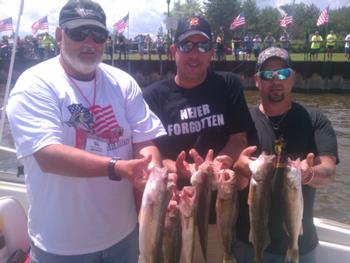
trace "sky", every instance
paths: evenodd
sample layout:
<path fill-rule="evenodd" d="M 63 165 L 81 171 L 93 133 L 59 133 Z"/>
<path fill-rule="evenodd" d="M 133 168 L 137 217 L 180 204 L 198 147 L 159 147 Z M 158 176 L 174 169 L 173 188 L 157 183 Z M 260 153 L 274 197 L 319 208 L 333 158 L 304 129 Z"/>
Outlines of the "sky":
<path fill-rule="evenodd" d="M 161 26 L 165 27 L 164 21 L 167 10 L 167 0 L 98 0 L 98 1 L 106 13 L 107 19 L 107 26 L 110 31 L 112 30 L 112 25 L 123 17 L 129 12 L 130 14 L 130 29 L 124 35 L 132 37 L 140 33 L 150 33 L 153 38 L 156 34 Z M 67 0 L 24 0 L 24 4 L 23 13 L 21 17 L 20 30 L 20 36 L 24 36 L 31 33 L 31 24 L 48 14 L 49 29 L 49 33 L 53 35 L 58 22 L 59 11 Z M 0 19 L 4 19 L 12 15 L 15 30 L 18 15 L 18 11 L 21 0 L 0 0 Z M 328 6 L 332 9 L 344 6 L 350 6 L 350 0 L 295 0 L 296 4 L 303 2 L 307 4 L 313 3 L 322 10 Z M 293 2 L 293 0 L 260 0 L 256 2 L 261 7 L 268 5 L 277 7 L 284 4 Z M 174 0 L 170 0 L 170 9 L 172 8 Z M 5 32 L 0 34 L 6 34 Z"/>

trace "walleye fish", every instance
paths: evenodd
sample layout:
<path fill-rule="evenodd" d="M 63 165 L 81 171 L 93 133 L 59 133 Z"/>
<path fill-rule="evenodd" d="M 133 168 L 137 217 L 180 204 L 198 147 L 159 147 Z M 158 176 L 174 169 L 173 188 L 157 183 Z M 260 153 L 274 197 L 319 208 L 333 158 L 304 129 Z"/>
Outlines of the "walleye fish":
<path fill-rule="evenodd" d="M 293 161 L 289 158 L 288 160 L 287 166 L 284 172 L 283 179 L 283 201 L 285 209 L 284 212 L 284 226 L 287 233 L 290 239 L 290 243 L 288 247 L 287 252 L 286 258 L 288 263 L 299 263 L 299 255 L 298 238 L 302 233 L 303 202 L 302 185 L 301 173 L 300 166 L 300 160 Z"/>
<path fill-rule="evenodd" d="M 163 239 L 162 249 L 163 253 L 163 263 L 178 263 L 180 259 L 181 247 L 181 224 L 180 217 L 179 206 L 176 195 L 174 193 L 172 200 L 170 200 L 167 210 L 165 218 L 164 230 Z"/>
<path fill-rule="evenodd" d="M 236 238 L 234 230 L 238 214 L 238 198 L 236 182 L 236 177 L 233 171 L 229 169 L 221 169 L 218 174 L 218 191 L 216 203 L 216 221 L 219 235 L 221 238 L 224 248 L 223 263 L 235 263 L 237 262 L 233 254 L 232 249 L 232 244 Z"/>
<path fill-rule="evenodd" d="M 172 182 L 168 182 L 167 168 L 163 168 L 153 167 L 149 177 L 143 194 L 141 207 L 139 217 L 139 247 L 140 253 L 138 263 L 156 263 L 161 262 L 162 250 L 162 241 L 165 216 L 169 201 L 170 201 L 175 184 Z"/>
<path fill-rule="evenodd" d="M 217 185 L 217 181 L 216 176 L 218 170 L 217 164 L 214 163 L 211 155 L 206 157 L 206 160 L 199 166 L 197 171 L 191 175 L 191 183 L 196 189 L 198 197 L 197 223 L 200 245 L 199 252 L 203 257 L 206 262 L 207 254 L 208 233 L 209 213 L 212 194 L 212 191 L 216 189 Z"/>
<path fill-rule="evenodd" d="M 252 173 L 252 176 L 250 182 L 248 199 L 250 223 L 249 241 L 253 244 L 255 255 L 255 263 L 262 263 L 263 253 L 270 242 L 270 237 L 268 229 L 268 218 L 271 199 L 271 191 L 274 165 L 275 155 L 267 155 L 263 153 L 255 160 L 250 162 L 249 167 Z"/>
<path fill-rule="evenodd" d="M 194 250 L 195 242 L 196 220 L 196 216 L 198 205 L 198 198 L 196 188 L 192 186 L 185 186 L 179 194 L 179 206 L 181 222 L 182 236 L 182 245 L 180 261 L 182 263 L 194 263 Z"/>

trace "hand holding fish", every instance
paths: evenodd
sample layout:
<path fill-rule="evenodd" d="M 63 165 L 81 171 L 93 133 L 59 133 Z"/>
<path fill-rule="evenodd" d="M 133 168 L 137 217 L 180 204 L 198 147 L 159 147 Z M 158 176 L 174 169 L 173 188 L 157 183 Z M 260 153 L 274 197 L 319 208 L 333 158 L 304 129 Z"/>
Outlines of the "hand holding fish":
<path fill-rule="evenodd" d="M 302 181 L 303 184 L 307 184 L 311 182 L 313 180 L 314 174 L 313 166 L 314 164 L 314 157 L 315 157 L 313 153 L 309 153 L 303 161 L 301 161 L 300 166 L 301 171 Z"/>
<path fill-rule="evenodd" d="M 178 177 L 190 179 L 192 174 L 198 169 L 199 165 L 203 163 L 203 159 L 195 149 L 190 149 L 189 154 L 192 158 L 194 161 L 194 163 L 189 163 L 185 160 L 186 158 L 186 152 L 182 151 L 178 156 L 176 160 L 176 170 Z"/>
<path fill-rule="evenodd" d="M 220 169 L 230 169 L 232 167 L 233 163 L 233 161 L 231 157 L 227 155 L 218 155 L 214 160 L 214 162 L 219 164 Z"/>
<path fill-rule="evenodd" d="M 238 188 L 239 190 L 243 189 L 248 186 L 251 175 L 251 172 L 249 166 L 249 164 L 254 158 L 250 156 L 256 151 L 257 147 L 255 146 L 249 146 L 242 151 L 239 157 L 233 166 L 233 169 L 238 176 Z"/>
<path fill-rule="evenodd" d="M 121 176 L 122 177 L 128 179 L 133 184 L 135 188 L 141 191 L 143 191 L 145 187 L 150 171 L 148 167 L 152 159 L 152 155 L 148 155 L 144 157 L 139 159 L 125 160 L 119 160 L 115 166 L 116 172 L 116 174 Z"/>

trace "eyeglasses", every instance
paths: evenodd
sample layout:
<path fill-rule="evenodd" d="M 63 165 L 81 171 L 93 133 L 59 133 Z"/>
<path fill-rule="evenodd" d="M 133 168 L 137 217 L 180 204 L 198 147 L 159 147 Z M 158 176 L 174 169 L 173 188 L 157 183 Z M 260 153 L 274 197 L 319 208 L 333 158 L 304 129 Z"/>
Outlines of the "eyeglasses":
<path fill-rule="evenodd" d="M 292 73 L 293 70 L 290 68 L 285 68 L 274 71 L 262 71 L 258 72 L 258 76 L 263 80 L 271 80 L 275 77 L 277 77 L 278 80 L 284 80 L 290 77 Z"/>
<path fill-rule="evenodd" d="M 199 52 L 202 53 L 207 53 L 211 48 L 211 43 L 209 42 L 199 42 L 193 43 L 195 42 L 187 41 L 189 42 L 185 42 L 177 44 L 178 49 L 182 52 L 185 53 L 189 53 L 196 47 Z"/>
<path fill-rule="evenodd" d="M 107 40 L 108 36 L 108 32 L 109 31 L 98 28 L 76 28 L 72 29 L 64 28 L 65 33 L 67 34 L 70 39 L 77 42 L 81 42 L 83 41 L 90 35 L 95 43 L 101 44 L 105 42 Z"/>

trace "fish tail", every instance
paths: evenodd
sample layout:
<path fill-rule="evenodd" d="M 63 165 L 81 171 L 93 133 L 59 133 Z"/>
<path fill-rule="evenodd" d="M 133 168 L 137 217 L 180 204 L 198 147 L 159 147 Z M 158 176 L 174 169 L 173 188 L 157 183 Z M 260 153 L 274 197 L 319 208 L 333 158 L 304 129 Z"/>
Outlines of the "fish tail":
<path fill-rule="evenodd" d="M 237 263 L 237 262 L 236 258 L 232 255 L 230 255 L 224 254 L 222 263 Z"/>
<path fill-rule="evenodd" d="M 254 260 L 255 258 L 255 263 L 262 263 L 263 255 L 263 251 L 259 252 L 261 253 L 256 253 L 258 251 L 255 251 L 255 257 Z"/>
<path fill-rule="evenodd" d="M 287 251 L 286 260 L 287 258 L 287 263 L 299 263 L 299 252 L 298 248 L 289 247 Z"/>

